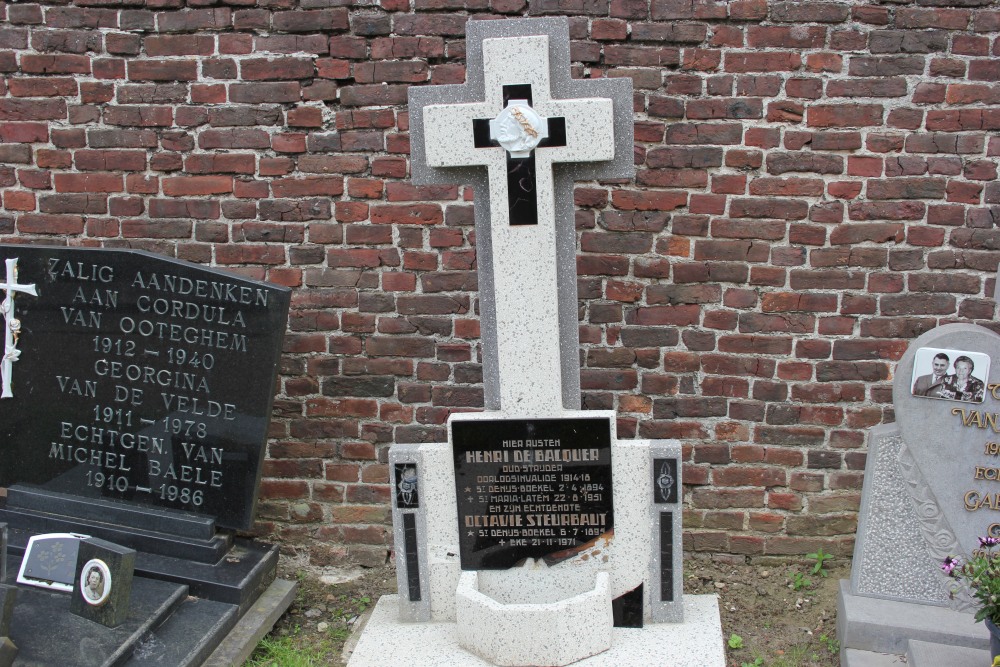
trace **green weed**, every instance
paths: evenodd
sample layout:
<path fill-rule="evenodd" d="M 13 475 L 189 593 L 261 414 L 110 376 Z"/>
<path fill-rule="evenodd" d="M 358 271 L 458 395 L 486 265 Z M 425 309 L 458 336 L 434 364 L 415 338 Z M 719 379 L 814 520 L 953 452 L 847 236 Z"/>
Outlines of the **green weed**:
<path fill-rule="evenodd" d="M 812 581 L 800 572 L 794 572 L 792 575 L 792 588 L 795 592 L 812 586 Z"/>
<path fill-rule="evenodd" d="M 801 667 L 808 653 L 808 645 L 795 645 L 786 650 L 783 654 L 774 658 L 769 667 Z"/>
<path fill-rule="evenodd" d="M 810 572 L 814 575 L 819 575 L 825 578 L 829 574 L 825 566 L 826 561 L 834 557 L 830 554 L 824 553 L 823 548 L 818 548 L 816 552 L 805 555 L 807 558 L 815 561 Z"/>
<path fill-rule="evenodd" d="M 839 641 L 823 632 L 819 638 L 820 643 L 826 647 L 829 653 L 835 655 L 840 653 L 840 645 Z"/>

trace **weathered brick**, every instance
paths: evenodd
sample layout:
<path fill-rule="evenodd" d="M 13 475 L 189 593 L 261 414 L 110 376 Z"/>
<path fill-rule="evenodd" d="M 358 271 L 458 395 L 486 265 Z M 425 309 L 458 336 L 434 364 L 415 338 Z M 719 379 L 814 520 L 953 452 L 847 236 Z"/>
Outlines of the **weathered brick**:
<path fill-rule="evenodd" d="M 802 65 L 802 60 L 800 54 L 793 52 L 781 52 L 777 51 L 755 52 L 726 51 L 723 61 L 724 69 L 728 72 L 742 73 L 747 72 L 761 72 L 794 71 L 800 69 Z"/>
<path fill-rule="evenodd" d="M 854 127 L 877 126 L 882 124 L 884 109 L 882 105 L 874 104 L 862 104 L 840 105 L 811 105 L 807 110 L 806 123 L 812 127 Z"/>

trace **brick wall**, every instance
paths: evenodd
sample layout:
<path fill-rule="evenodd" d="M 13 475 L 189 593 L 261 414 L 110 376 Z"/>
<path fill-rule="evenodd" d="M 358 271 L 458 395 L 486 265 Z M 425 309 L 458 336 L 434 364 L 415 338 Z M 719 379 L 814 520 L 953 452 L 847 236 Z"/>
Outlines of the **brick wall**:
<path fill-rule="evenodd" d="M 4 241 L 140 247 L 295 287 L 262 497 L 259 532 L 309 553 L 314 563 L 383 561 L 390 544 L 386 451 L 392 442 L 443 441 L 450 411 L 475 409 L 482 402 L 471 191 L 455 187 L 413 187 L 408 181 L 407 86 L 464 81 L 464 24 L 469 17 L 569 14 L 575 77 L 631 76 L 635 86 L 637 178 L 634 183 L 582 183 L 577 190 L 584 405 L 618 412 L 622 437 L 681 438 L 686 444 L 687 549 L 749 553 L 850 552 L 863 470 L 865 428 L 892 420 L 890 379 L 911 338 L 944 321 L 993 322 L 993 275 L 1000 257 L 1000 183 L 996 180 L 1000 141 L 1000 8 L 995 0 L 776 1 L 756 0 L 360 0 L 66 0 L 0 4 L 0 233 Z"/>

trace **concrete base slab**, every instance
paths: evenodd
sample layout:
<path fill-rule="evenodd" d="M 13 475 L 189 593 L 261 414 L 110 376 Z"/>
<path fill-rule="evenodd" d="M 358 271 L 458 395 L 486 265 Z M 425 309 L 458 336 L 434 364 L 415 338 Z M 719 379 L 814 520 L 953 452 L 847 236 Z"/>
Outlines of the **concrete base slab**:
<path fill-rule="evenodd" d="M 905 654 L 889 654 L 851 649 L 847 649 L 842 656 L 841 667 L 987 667 L 990 663 L 990 652 L 987 650 L 945 645 L 911 640 L 908 644 L 909 648 Z"/>
<path fill-rule="evenodd" d="M 952 667 L 983 667 L 991 664 L 990 651 L 965 647 L 948 646 L 915 640 L 911 640 L 906 655 L 909 667 L 939 667 L 945 665 Z"/>
<path fill-rule="evenodd" d="M 717 595 L 684 595 L 684 623 L 647 625 L 642 628 L 613 628 L 611 649 L 573 664 L 580 667 L 620 667 L 624 664 L 648 665 L 653 664 L 675 667 L 725 667 L 725 655 Z M 408 664 L 424 667 L 489 667 L 490 663 L 460 648 L 456 623 L 447 622 L 401 623 L 398 619 L 398 595 L 386 595 L 379 600 L 348 662 L 348 667 L 379 667 Z"/>
<path fill-rule="evenodd" d="M 466 650 L 481 657 L 489 664 L 512 667 L 535 663 L 556 667 L 561 667 L 604 652 L 611 646 L 614 625 L 609 573 L 601 572 L 596 575 L 596 582 L 584 573 L 583 579 L 564 576 L 572 571 L 563 570 L 561 577 L 548 572 L 532 572 L 516 568 L 503 572 L 506 576 L 491 584 L 485 576 L 488 572 L 471 571 L 463 572 L 456 595 L 458 643 Z"/>
<path fill-rule="evenodd" d="M 976 623 L 972 614 L 964 613 L 941 607 L 851 595 L 849 581 L 841 580 L 838 602 L 838 638 L 843 649 L 856 649 L 878 653 L 903 654 L 907 651 L 909 640 L 915 640 L 950 646 L 957 646 L 989 650 L 989 632 L 982 623 Z"/>
<path fill-rule="evenodd" d="M 865 651 L 854 649 L 847 649 L 842 651 L 841 660 L 841 667 L 913 667 L 907 663 L 907 657 L 902 654 L 888 654 Z"/>

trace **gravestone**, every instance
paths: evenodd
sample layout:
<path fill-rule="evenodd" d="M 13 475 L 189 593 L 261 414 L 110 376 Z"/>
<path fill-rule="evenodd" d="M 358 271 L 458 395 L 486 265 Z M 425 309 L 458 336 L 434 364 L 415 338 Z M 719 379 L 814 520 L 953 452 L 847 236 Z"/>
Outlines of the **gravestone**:
<path fill-rule="evenodd" d="M 0 523 L 0 585 L 6 580 L 7 562 L 7 552 L 8 530 L 6 523 Z"/>
<path fill-rule="evenodd" d="M 30 246 L 0 246 L 5 273 L 1 284 L 6 349 L 0 366 L 0 486 L 8 487 L 0 518 L 10 529 L 9 551 L 14 558 L 22 556 L 31 537 L 64 532 L 107 541 L 119 555 L 136 552 L 132 595 L 103 608 L 109 629 L 69 612 L 71 591 L 79 587 L 76 554 L 66 558 L 67 572 L 50 591 L 22 586 L 10 631 L 23 659 L 42 665 L 57 660 L 75 640 L 94 648 L 78 664 L 97 664 L 127 658 L 169 664 L 204 661 L 235 625 L 258 617 L 246 613 L 263 594 L 288 607 L 291 584 L 275 582 L 277 547 L 235 537 L 234 532 L 252 527 L 281 346 L 290 298 L 289 289 L 141 251 Z M 37 631 L 37 620 L 57 613 L 63 632 L 54 639 Z M 23 577 L 53 581 L 39 570 L 41 551 L 24 561 Z M 128 592 L 125 573 L 109 565 L 117 594 Z M 196 607 L 188 597 L 202 598 Z"/>
<path fill-rule="evenodd" d="M 0 486 L 22 483 L 86 498 L 125 500 L 135 504 L 171 508 L 213 517 L 219 527 L 248 529 L 252 524 L 281 339 L 289 301 L 287 290 L 141 252 L 23 247 L 6 247 L 7 282 L 0 287 L 17 296 L 7 320 L 19 322 L 13 363 L 3 364 L 3 397 L 0 401 L 0 431 L 5 439 L 0 451 Z"/>
<path fill-rule="evenodd" d="M 80 543 L 74 571 L 74 587 L 70 608 L 72 613 L 110 627 L 116 627 L 124 622 L 128 615 L 137 551 L 94 538 L 88 538 Z"/>
<path fill-rule="evenodd" d="M 449 443 L 393 446 L 390 451 L 399 595 L 382 597 L 351 656 L 350 667 L 396 663 L 474 665 L 608 665 L 627 659 L 642 664 L 653 658 L 677 665 L 706 666 L 725 664 L 715 596 L 681 596 L 680 447 L 676 441 L 618 441 L 613 411 L 581 411 L 573 194 L 573 180 L 628 178 L 634 173 L 631 82 L 626 79 L 574 80 L 569 77 L 568 22 L 564 19 L 518 19 L 467 23 L 467 84 L 410 89 L 411 167 L 415 183 L 470 183 L 474 190 L 486 412 L 454 414 L 448 420 Z"/>
<path fill-rule="evenodd" d="M 851 579 L 841 582 L 838 619 L 843 665 L 867 665 L 873 653 L 910 654 L 910 664 L 988 664 L 988 630 L 973 620 L 974 604 L 969 594 L 941 570 L 946 556 L 966 557 L 979 546 L 979 536 L 1000 536 L 997 495 L 1000 490 L 1000 356 L 1000 335 L 984 327 L 970 324 L 947 324 L 928 331 L 912 342 L 896 368 L 893 389 L 895 422 L 869 430 L 867 459 Z"/>
<path fill-rule="evenodd" d="M 6 524 L 0 524 L 0 667 L 8 667 L 16 656 L 17 648 L 9 638 L 11 621 L 13 614 L 13 610 L 17 595 L 16 587 L 6 584 L 6 562 L 7 528 Z"/>

